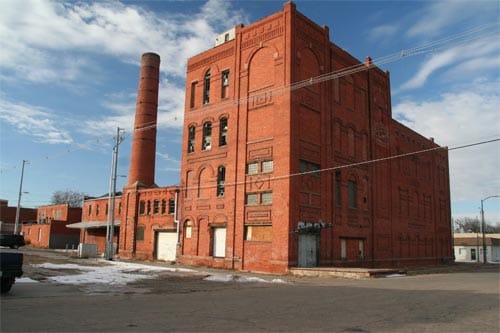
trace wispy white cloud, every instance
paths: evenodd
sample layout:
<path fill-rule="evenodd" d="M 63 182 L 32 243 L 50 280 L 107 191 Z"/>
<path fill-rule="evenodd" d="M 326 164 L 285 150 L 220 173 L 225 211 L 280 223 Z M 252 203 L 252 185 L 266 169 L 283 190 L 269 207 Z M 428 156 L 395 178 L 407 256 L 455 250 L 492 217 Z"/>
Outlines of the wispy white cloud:
<path fill-rule="evenodd" d="M 55 78 L 62 80 L 74 80 L 85 71 L 85 58 L 93 54 L 113 56 L 124 62 L 139 63 L 141 53 L 151 51 L 159 53 L 164 60 L 161 69 L 169 75 L 181 77 L 185 74 L 185 63 L 187 58 L 209 47 L 220 30 L 230 27 L 245 20 L 242 14 L 231 9 L 231 3 L 215 0 L 209 1 L 202 6 L 197 14 L 190 16 L 165 12 L 158 14 L 136 6 L 114 1 L 89 3 L 25 0 L 27 1 L 4 1 L 0 15 L 0 68 L 8 69 L 19 79 L 37 82 L 49 81 Z M 30 68 L 32 75 L 25 75 Z"/>
<path fill-rule="evenodd" d="M 455 78 L 458 74 L 461 78 L 470 77 L 472 69 L 474 75 L 481 75 L 482 71 L 487 71 L 491 69 L 498 69 L 498 61 L 500 49 L 500 44 L 492 42 L 491 38 L 483 38 L 465 45 L 459 45 L 435 54 L 422 63 L 415 75 L 408 81 L 401 85 L 400 90 L 406 90 L 420 88 L 426 83 L 430 76 L 441 69 L 447 69 L 448 75 L 455 74 Z"/>
<path fill-rule="evenodd" d="M 394 23 L 395 24 L 385 24 L 377 26 L 372 29 L 368 32 L 368 38 L 373 41 L 378 43 L 381 42 L 386 42 L 390 40 L 399 32 L 400 28 L 398 24 Z"/>
<path fill-rule="evenodd" d="M 498 19 L 498 13 L 500 9 L 500 4 L 496 1 L 486 1 L 442 1 L 428 2 L 418 14 L 418 20 L 407 30 L 407 37 L 422 37 L 429 38 L 443 33 L 443 31 L 453 25 L 462 23 L 466 21 L 469 22 L 484 23 L 486 18 L 490 17 Z"/>
<path fill-rule="evenodd" d="M 444 94 L 433 100 L 422 101 L 406 100 L 394 106 L 393 111 L 396 118 L 401 119 L 403 123 L 425 136 L 435 138 L 439 145 L 455 146 L 479 141 L 485 139 L 500 138 L 500 115 L 498 111 L 500 100 L 498 93 L 499 81 L 488 81 L 483 79 L 461 87 L 460 91 Z M 476 200 L 487 193 L 497 193 L 500 188 L 500 179 L 497 174 L 500 169 L 500 143 L 496 142 L 466 149 L 449 151 L 452 200 Z"/>
<path fill-rule="evenodd" d="M 66 144 L 74 142 L 69 131 L 62 128 L 62 126 L 51 111 L 44 108 L 23 103 L 14 103 L 0 98 L 0 119 L 16 128 L 22 134 L 34 137 L 36 142 L 54 144 Z"/>

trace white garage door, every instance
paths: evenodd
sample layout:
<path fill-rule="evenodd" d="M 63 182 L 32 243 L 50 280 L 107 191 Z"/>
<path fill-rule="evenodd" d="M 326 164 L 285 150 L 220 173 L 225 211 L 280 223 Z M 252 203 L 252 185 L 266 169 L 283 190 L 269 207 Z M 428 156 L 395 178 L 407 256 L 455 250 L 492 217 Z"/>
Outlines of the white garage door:
<path fill-rule="evenodd" d="M 214 234 L 213 255 L 215 257 L 225 257 L 226 243 L 226 228 L 214 228 L 213 233 Z"/>
<path fill-rule="evenodd" d="M 158 232 L 157 243 L 157 260 L 173 261 L 177 260 L 176 259 L 176 249 L 177 237 L 176 232 Z"/>

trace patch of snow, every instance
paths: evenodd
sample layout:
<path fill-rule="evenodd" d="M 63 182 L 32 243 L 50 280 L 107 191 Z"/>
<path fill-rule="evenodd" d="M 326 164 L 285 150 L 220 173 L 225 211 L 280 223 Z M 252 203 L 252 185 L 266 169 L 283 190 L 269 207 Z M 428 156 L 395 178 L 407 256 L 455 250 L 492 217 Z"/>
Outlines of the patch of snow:
<path fill-rule="evenodd" d="M 81 273 L 70 275 L 55 276 L 47 278 L 50 281 L 65 284 L 97 284 L 124 285 L 142 279 L 152 279 L 157 277 L 161 272 L 195 272 L 194 270 L 179 268 L 156 266 L 125 262 L 115 261 L 103 261 L 107 266 L 82 266 L 75 264 L 59 264 L 45 263 L 33 266 L 56 270 L 72 269 L 81 271 Z"/>
<path fill-rule="evenodd" d="M 399 277 L 406 277 L 406 275 L 404 274 L 390 274 L 385 276 L 386 278 Z"/>
<path fill-rule="evenodd" d="M 266 280 L 262 278 L 249 276 L 251 277 L 241 276 L 228 274 L 226 275 L 210 275 L 203 279 L 206 281 L 219 282 L 229 282 L 252 283 L 288 283 L 282 279 L 278 279 Z"/>
<path fill-rule="evenodd" d="M 39 283 L 39 281 L 31 279 L 32 278 L 25 277 L 21 277 L 23 278 L 16 278 L 15 283 Z"/>

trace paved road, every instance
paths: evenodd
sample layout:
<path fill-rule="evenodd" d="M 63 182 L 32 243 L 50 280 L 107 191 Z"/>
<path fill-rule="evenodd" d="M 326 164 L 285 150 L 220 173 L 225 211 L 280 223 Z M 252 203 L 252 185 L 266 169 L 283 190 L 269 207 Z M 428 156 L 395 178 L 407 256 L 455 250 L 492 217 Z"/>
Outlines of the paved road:
<path fill-rule="evenodd" d="M 465 273 L 431 274 L 403 277 L 360 280 L 304 278 L 289 278 L 287 284 L 220 282 L 204 281 L 201 275 L 187 275 L 163 274 L 156 279 L 139 281 L 120 288 L 91 288 L 83 286 L 66 286 L 45 282 L 33 284 L 15 284 L 12 293 L 1 298 L 1 332 L 50 331 L 54 332 L 101 331 L 107 332 L 148 331 L 229 332 L 267 332 L 271 331 L 294 332 L 500 332 L 499 273 L 497 269 Z"/>

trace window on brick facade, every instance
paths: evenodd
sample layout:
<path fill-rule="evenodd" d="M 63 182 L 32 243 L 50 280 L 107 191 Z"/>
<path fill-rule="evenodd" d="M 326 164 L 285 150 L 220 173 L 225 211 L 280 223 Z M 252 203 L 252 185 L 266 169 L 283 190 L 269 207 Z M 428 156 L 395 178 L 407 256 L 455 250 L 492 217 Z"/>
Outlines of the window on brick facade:
<path fill-rule="evenodd" d="M 202 146 L 202 150 L 209 150 L 211 149 L 212 139 L 212 124 L 209 122 L 207 122 L 203 124 L 203 131 Z"/>
<path fill-rule="evenodd" d="M 225 168 L 224 166 L 220 166 L 218 167 L 217 182 L 217 196 L 220 197 L 224 196 L 225 190 Z"/>
<path fill-rule="evenodd" d="M 96 216 L 99 216 L 99 212 L 100 214 L 99 209 L 99 204 L 97 204 L 96 207 Z"/>
<path fill-rule="evenodd" d="M 195 107 L 195 102 L 196 86 L 197 82 L 192 82 L 191 85 L 191 90 L 190 103 L 190 107 L 193 108 Z"/>
<path fill-rule="evenodd" d="M 175 212 L 175 199 L 171 199 L 173 198 L 169 199 L 168 214 L 173 215 Z"/>
<path fill-rule="evenodd" d="M 225 146 L 227 143 L 227 139 L 228 121 L 226 117 L 220 119 L 219 130 L 219 146 Z"/>
<path fill-rule="evenodd" d="M 184 234 L 186 239 L 190 239 L 192 236 L 192 223 L 189 219 L 185 224 L 185 234 Z"/>
<path fill-rule="evenodd" d="M 272 204 L 272 192 L 265 192 L 261 194 L 261 204 L 264 205 L 268 205 Z"/>
<path fill-rule="evenodd" d="M 137 227 L 136 240 L 139 241 L 144 241 L 144 230 L 145 230 L 144 226 L 139 226 Z"/>
<path fill-rule="evenodd" d="M 118 214 L 121 214 L 122 204 L 123 203 L 119 202 L 118 207 Z"/>
<path fill-rule="evenodd" d="M 149 215 L 151 212 L 151 202 L 149 199 L 147 202 L 146 210 L 146 214 Z"/>
<path fill-rule="evenodd" d="M 348 200 L 349 208 L 357 208 L 357 185 L 355 181 L 348 181 Z"/>
<path fill-rule="evenodd" d="M 204 104 L 208 104 L 210 101 L 210 76 L 211 78 L 210 68 L 205 74 L 204 78 L 203 93 L 203 102 Z"/>
<path fill-rule="evenodd" d="M 139 214 L 141 214 L 141 215 L 145 214 L 145 201 L 143 200 L 141 200 L 139 204 Z"/>
<path fill-rule="evenodd" d="M 273 172 L 273 160 L 267 160 L 262 162 L 262 172 L 264 173 Z"/>
<path fill-rule="evenodd" d="M 162 199 L 161 204 L 161 214 L 165 214 L 166 212 L 166 200 Z"/>
<path fill-rule="evenodd" d="M 256 193 L 248 193 L 247 195 L 246 193 L 246 197 L 245 201 L 246 205 L 257 205 L 258 203 L 258 194 Z"/>
<path fill-rule="evenodd" d="M 312 176 L 319 177 L 320 175 L 319 171 L 320 169 L 320 165 L 316 163 L 304 160 L 300 159 L 302 160 L 299 160 L 299 172 L 301 173 L 305 173 Z M 317 171 L 319 172 L 314 172 Z"/>
<path fill-rule="evenodd" d="M 250 175 L 257 174 L 259 171 L 259 163 L 257 162 L 251 162 L 247 164 L 247 174 Z"/>
<path fill-rule="evenodd" d="M 158 200 L 154 200 L 153 205 L 153 214 L 158 214 L 159 212 L 160 201 Z"/>
<path fill-rule="evenodd" d="M 194 152 L 195 142 L 195 128 L 194 126 L 190 126 L 188 130 L 188 145 L 187 149 L 188 153 Z"/>
<path fill-rule="evenodd" d="M 270 225 L 248 225 L 246 226 L 245 227 L 245 240 L 248 241 L 272 241 L 272 226 Z"/>
<path fill-rule="evenodd" d="M 222 72 L 221 82 L 222 80 L 221 93 L 221 98 L 223 99 L 228 97 L 229 79 L 229 70 L 226 70 Z"/>
<path fill-rule="evenodd" d="M 341 206 L 342 201 L 341 198 L 341 173 L 340 171 L 336 171 L 335 174 L 335 202 L 336 206 Z"/>
<path fill-rule="evenodd" d="M 108 215 L 109 210 L 108 203 L 106 203 L 105 210 L 105 215 Z"/>
<path fill-rule="evenodd" d="M 90 203 L 88 206 L 88 215 L 91 216 L 92 212 L 92 206 Z"/>

